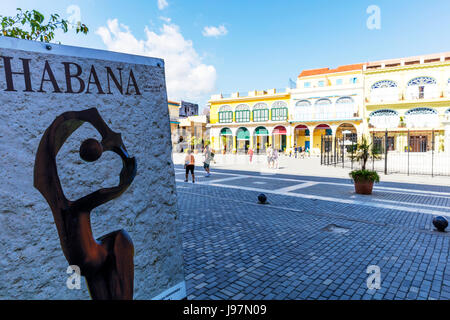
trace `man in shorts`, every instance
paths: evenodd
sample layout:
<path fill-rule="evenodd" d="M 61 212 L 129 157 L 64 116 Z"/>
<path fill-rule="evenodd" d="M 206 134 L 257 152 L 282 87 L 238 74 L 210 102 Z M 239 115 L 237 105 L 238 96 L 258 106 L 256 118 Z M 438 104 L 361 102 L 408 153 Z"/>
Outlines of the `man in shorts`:
<path fill-rule="evenodd" d="M 192 182 L 195 183 L 194 169 L 195 167 L 195 160 L 194 155 L 193 155 L 191 150 L 189 149 L 187 154 L 185 158 L 185 167 L 186 171 L 185 178 L 185 182 L 189 182 L 188 181 L 189 172 L 191 172 L 192 178 Z"/>
<path fill-rule="evenodd" d="M 212 159 L 211 149 L 210 149 L 209 145 L 206 145 L 204 152 L 204 156 L 205 158 L 204 162 L 204 166 L 203 166 L 206 172 L 207 173 L 205 177 L 210 177 L 210 163 Z"/>

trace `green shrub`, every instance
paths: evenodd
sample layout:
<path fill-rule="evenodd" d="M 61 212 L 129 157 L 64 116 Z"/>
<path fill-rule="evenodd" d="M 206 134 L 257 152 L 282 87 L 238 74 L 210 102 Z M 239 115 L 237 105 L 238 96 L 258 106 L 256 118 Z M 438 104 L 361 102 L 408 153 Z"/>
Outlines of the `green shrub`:
<path fill-rule="evenodd" d="M 378 183 L 380 180 L 380 178 L 377 172 L 376 171 L 372 171 L 363 169 L 361 170 L 355 170 L 349 173 L 350 177 L 356 182 L 361 181 L 372 181 Z"/>

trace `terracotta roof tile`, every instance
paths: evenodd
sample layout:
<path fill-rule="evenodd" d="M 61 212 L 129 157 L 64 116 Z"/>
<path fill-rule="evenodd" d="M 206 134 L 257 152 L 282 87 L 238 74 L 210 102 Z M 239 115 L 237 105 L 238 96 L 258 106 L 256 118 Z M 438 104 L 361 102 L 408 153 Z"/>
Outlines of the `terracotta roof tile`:
<path fill-rule="evenodd" d="M 340 66 L 338 68 L 334 69 L 324 68 L 307 70 L 303 70 L 299 76 L 300 77 L 312 76 L 314 75 L 329 74 L 333 73 L 349 71 L 358 70 L 362 70 L 362 68 L 364 64 L 360 63 L 362 64 L 356 64 Z"/>

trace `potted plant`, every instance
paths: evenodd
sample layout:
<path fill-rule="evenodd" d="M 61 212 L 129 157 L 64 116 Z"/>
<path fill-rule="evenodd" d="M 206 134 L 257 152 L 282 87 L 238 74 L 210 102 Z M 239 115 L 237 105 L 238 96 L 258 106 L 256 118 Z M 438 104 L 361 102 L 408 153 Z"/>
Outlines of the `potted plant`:
<path fill-rule="evenodd" d="M 368 160 L 371 156 L 375 159 L 379 159 L 379 150 L 375 148 L 367 141 L 366 137 L 363 136 L 360 143 L 357 143 L 355 152 L 352 156 L 354 160 L 361 162 L 361 169 L 352 171 L 349 174 L 353 181 L 355 186 L 355 192 L 359 194 L 363 194 L 368 195 L 372 194 L 372 191 L 374 182 L 378 183 L 380 180 L 378 173 L 375 171 L 367 170 L 366 165 Z"/>

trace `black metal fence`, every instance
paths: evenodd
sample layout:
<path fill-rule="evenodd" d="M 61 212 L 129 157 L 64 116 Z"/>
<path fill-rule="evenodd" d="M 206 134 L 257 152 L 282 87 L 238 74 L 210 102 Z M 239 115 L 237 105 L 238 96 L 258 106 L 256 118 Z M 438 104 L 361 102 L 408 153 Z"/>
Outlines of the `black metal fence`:
<path fill-rule="evenodd" d="M 387 131 L 383 132 L 371 132 L 369 141 L 371 144 L 371 148 L 375 149 L 378 156 L 375 157 L 371 156 L 366 165 L 367 169 L 371 169 L 385 174 L 400 173 L 412 175 L 450 176 L 450 150 L 444 150 L 444 136 L 443 132 L 438 130 L 422 131 L 415 131 L 409 130 L 400 132 Z M 358 169 L 361 164 L 356 161 L 354 156 L 357 149 L 357 144 L 361 137 L 357 137 L 355 133 L 350 135 L 341 137 L 321 136 L 321 164 L 326 165 L 339 166 L 343 168 Z"/>

